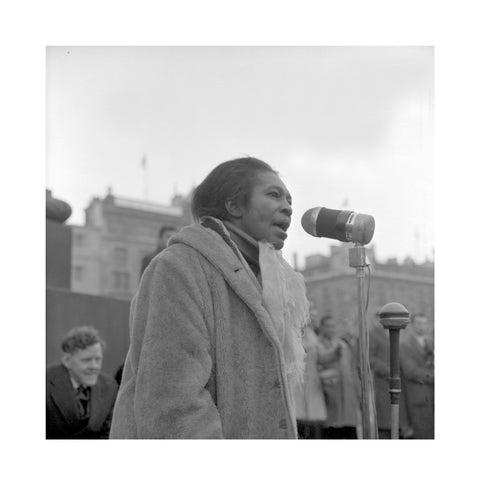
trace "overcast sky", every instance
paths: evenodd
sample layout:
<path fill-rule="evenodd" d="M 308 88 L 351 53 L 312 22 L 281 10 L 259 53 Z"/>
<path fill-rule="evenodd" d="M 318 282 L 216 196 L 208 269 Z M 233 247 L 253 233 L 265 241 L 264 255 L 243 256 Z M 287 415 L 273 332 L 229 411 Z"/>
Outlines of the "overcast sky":
<path fill-rule="evenodd" d="M 378 259 L 412 256 L 418 263 L 433 257 L 433 47 L 238 47 L 47 47 L 47 186 L 55 196 L 68 202 L 74 208 L 69 223 L 84 224 L 84 210 L 93 196 L 105 196 L 109 186 L 115 195 L 139 199 L 168 204 L 174 192 L 186 193 L 220 162 L 247 154 L 263 159 L 277 169 L 293 197 L 293 221 L 284 250 L 285 257 L 292 262 L 292 253 L 297 251 L 301 265 L 306 255 L 319 252 L 327 255 L 332 241 L 314 238 L 304 233 L 299 221 L 305 210 L 319 205 L 331 208 L 345 208 L 374 215 L 377 227 L 373 241 Z M 146 154 L 148 182 L 145 190 L 141 159 Z"/>

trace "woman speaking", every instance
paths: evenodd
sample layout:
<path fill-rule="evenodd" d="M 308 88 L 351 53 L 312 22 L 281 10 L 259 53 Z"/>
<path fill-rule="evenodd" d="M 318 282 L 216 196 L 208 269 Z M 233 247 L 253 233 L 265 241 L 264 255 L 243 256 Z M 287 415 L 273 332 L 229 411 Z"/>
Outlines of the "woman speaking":
<path fill-rule="evenodd" d="M 293 392 L 294 386 L 302 380 L 304 352 L 301 342 L 302 328 L 308 320 L 308 305 L 303 278 L 286 263 L 279 250 L 283 247 L 291 221 L 292 199 L 288 189 L 271 166 L 260 160 L 248 157 L 225 162 L 217 166 L 194 191 L 191 209 L 196 223 L 184 228 L 170 239 L 167 249 L 153 259 L 144 274 L 131 306 L 130 327 L 131 340 L 112 422 L 110 438 L 146 439 L 284 439 L 297 437 Z"/>

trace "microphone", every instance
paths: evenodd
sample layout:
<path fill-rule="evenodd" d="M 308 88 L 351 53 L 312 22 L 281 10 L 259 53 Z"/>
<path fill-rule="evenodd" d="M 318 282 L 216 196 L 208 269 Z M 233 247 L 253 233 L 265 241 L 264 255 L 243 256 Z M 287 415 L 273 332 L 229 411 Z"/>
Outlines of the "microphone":
<path fill-rule="evenodd" d="M 345 242 L 351 242 L 361 244 L 368 244 L 371 240 L 373 236 L 375 227 L 375 221 L 373 216 L 346 210 L 335 210 L 322 207 L 316 207 L 306 211 L 302 217 L 301 224 L 304 230 L 309 234 L 315 237 L 324 237 L 334 239 Z"/>

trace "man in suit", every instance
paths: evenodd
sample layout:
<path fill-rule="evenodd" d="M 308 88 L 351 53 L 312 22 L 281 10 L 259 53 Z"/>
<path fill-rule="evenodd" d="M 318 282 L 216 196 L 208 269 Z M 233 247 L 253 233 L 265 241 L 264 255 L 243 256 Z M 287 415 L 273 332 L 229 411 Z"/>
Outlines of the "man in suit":
<path fill-rule="evenodd" d="M 103 352 L 105 345 L 94 328 L 90 327 L 75 327 L 62 340 L 62 348 L 63 354 L 60 364 L 48 366 L 46 374 L 46 439 L 108 439 L 113 408 L 115 401 L 118 387 L 114 379 L 101 372 Z"/>
<path fill-rule="evenodd" d="M 417 314 L 412 317 L 412 323 L 407 328 L 405 340 L 400 343 L 400 360 L 405 382 L 405 397 L 414 435 L 413 439 L 434 439 L 434 356 L 432 332 L 427 317 L 423 314 Z"/>

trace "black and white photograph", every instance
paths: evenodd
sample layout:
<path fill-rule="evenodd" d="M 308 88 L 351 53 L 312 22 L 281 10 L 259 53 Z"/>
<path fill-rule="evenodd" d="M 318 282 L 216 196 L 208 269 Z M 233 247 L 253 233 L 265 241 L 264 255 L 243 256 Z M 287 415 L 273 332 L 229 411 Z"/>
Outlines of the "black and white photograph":
<path fill-rule="evenodd" d="M 478 341 L 475 309 L 478 268 L 476 249 L 478 86 L 475 15 L 468 0 L 452 5 L 427 0 L 342 2 L 247 0 L 243 2 L 141 0 L 136 3 L 87 0 L 82 4 L 51 0 L 8 5 L 2 17 L 2 98 L 4 307 L 3 361 L 4 473 L 8 482 L 76 483 L 290 483 L 320 481 L 403 484 L 444 480 L 466 483 L 474 476 L 477 392 L 474 375 Z"/>
<path fill-rule="evenodd" d="M 399 47 L 103 47 L 55 46 L 46 50 L 47 92 L 47 215 L 47 438 L 176 439 L 434 439 L 433 69 L 433 46 Z"/>

